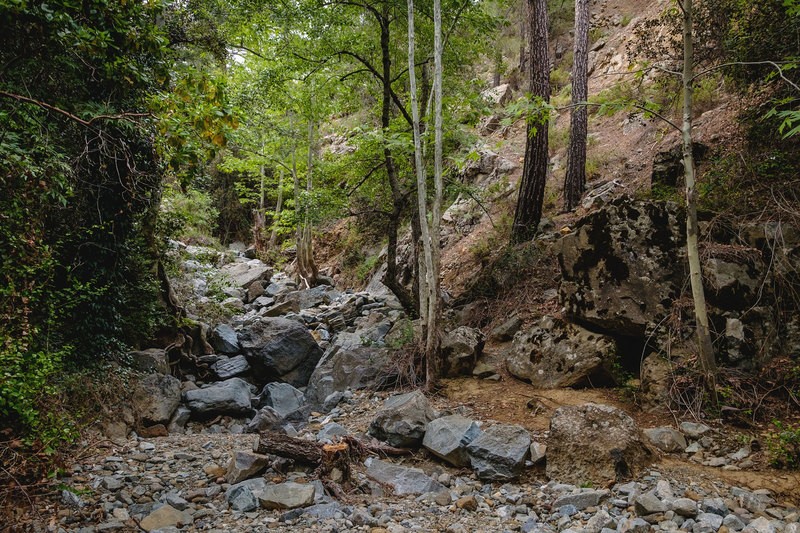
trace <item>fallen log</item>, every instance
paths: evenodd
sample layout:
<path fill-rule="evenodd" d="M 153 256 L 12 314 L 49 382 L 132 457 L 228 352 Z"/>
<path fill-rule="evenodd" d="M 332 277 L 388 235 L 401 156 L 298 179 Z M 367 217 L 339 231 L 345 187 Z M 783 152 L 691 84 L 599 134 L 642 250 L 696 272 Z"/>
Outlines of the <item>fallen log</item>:
<path fill-rule="evenodd" d="M 260 434 L 259 441 L 256 451 L 261 454 L 275 455 L 293 460 L 299 463 L 313 466 L 328 465 L 335 463 L 345 456 L 348 461 L 357 461 L 369 454 L 387 456 L 400 456 L 413 454 L 412 450 L 393 447 L 377 443 L 367 443 L 350 436 L 346 436 L 334 444 L 324 444 L 293 437 L 274 431 L 267 431 Z"/>

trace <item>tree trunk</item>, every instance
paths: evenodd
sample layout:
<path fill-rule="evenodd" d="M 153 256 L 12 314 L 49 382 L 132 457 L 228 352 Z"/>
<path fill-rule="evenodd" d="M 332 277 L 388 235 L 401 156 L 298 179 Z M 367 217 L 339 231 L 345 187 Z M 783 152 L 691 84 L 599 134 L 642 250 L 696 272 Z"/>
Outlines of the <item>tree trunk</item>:
<path fill-rule="evenodd" d="M 528 13 L 529 9 L 528 0 L 521 0 L 520 13 L 520 34 L 519 67 L 519 74 L 520 80 L 524 80 L 528 79 L 529 71 L 529 57 L 528 38 L 530 29 L 529 26 L 530 22 Z"/>
<path fill-rule="evenodd" d="M 265 201 L 265 166 L 262 164 L 259 169 L 260 180 L 259 199 L 259 206 L 255 214 L 254 219 L 253 233 L 254 245 L 256 249 L 261 252 L 265 250 L 264 241 L 265 219 L 265 213 L 264 209 Z M 263 144 L 261 150 L 263 154 L 264 149 Z"/>
<path fill-rule="evenodd" d="M 567 167 L 564 186 L 564 204 L 565 210 L 570 211 L 576 208 L 585 189 L 586 179 L 586 168 L 587 132 L 588 114 L 586 104 L 588 97 L 588 57 L 589 23 L 590 16 L 589 7 L 589 0 L 575 0 L 575 34 L 574 57 L 572 80 L 572 101 L 570 139 L 569 143 Z"/>
<path fill-rule="evenodd" d="M 277 223 L 280 218 L 282 210 L 283 198 L 284 168 L 281 168 L 279 176 L 278 189 L 278 194 L 275 211 L 273 219 L 272 230 L 268 245 L 268 249 L 273 250 L 277 241 Z"/>
<path fill-rule="evenodd" d="M 548 165 L 548 120 L 544 119 L 541 124 L 528 124 L 526 148 L 523 172 L 512 231 L 511 240 L 517 243 L 531 240 L 534 236 L 541 219 Z M 530 63 L 531 72 L 530 81 L 530 89 L 533 96 L 540 98 L 544 102 L 549 102 L 549 69 L 547 0 L 528 0 Z"/>
<path fill-rule="evenodd" d="M 307 289 L 317 285 L 318 270 L 313 258 L 312 223 L 309 211 L 310 206 L 305 204 L 303 208 L 302 222 L 298 222 L 297 235 L 297 259 L 298 275 L 301 280 L 301 287 L 304 283 Z M 314 133 L 314 121 L 309 119 L 308 130 L 308 144 L 307 176 L 306 191 L 308 204 L 313 183 L 313 169 L 315 144 Z M 297 199 L 299 197 L 299 180 L 295 181 Z"/>
<path fill-rule="evenodd" d="M 694 73 L 693 64 L 694 60 L 693 39 L 693 9 L 692 0 L 683 0 L 683 28 L 684 62 L 682 81 L 683 87 L 683 115 L 682 132 L 687 211 L 687 254 L 689 262 L 690 276 L 696 320 L 700 365 L 709 391 L 715 391 L 715 382 L 717 370 L 710 333 L 698 245 L 697 196 L 695 185 L 695 166 L 693 152 L 692 126 Z"/>

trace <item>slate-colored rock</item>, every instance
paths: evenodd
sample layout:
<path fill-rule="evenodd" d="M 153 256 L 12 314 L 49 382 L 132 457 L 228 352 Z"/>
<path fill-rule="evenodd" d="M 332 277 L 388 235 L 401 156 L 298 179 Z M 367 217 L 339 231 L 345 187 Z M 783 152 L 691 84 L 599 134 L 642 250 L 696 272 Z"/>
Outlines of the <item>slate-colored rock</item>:
<path fill-rule="evenodd" d="M 274 382 L 266 385 L 261 393 L 261 405 L 273 408 L 282 418 L 285 418 L 303 407 L 305 403 L 305 395 L 300 391 L 288 383 L 282 383 Z"/>
<path fill-rule="evenodd" d="M 679 499 L 672 500 L 669 505 L 674 512 L 681 516 L 692 518 L 698 514 L 698 509 L 697 502 L 689 498 L 677 498 Z"/>
<path fill-rule="evenodd" d="M 440 458 L 457 467 L 469 466 L 469 459 L 466 449 L 467 445 L 475 439 L 481 432 L 480 428 L 474 421 L 458 415 L 452 415 L 433 420 L 427 426 L 422 443 L 424 447 Z"/>
<path fill-rule="evenodd" d="M 485 342 L 485 336 L 478 329 L 461 326 L 445 334 L 441 342 L 441 356 L 443 363 L 442 371 L 444 376 L 453 377 L 470 374 L 474 368 L 477 360 L 481 355 Z"/>
<path fill-rule="evenodd" d="M 546 473 L 548 478 L 577 485 L 590 482 L 601 486 L 611 480 L 622 480 L 634 476 L 655 459 L 655 453 L 647 447 L 640 432 L 632 418 L 617 408 L 599 404 L 588 403 L 580 406 L 570 406 L 558 408 L 551 419 L 547 453 Z"/>
<path fill-rule="evenodd" d="M 263 318 L 239 331 L 238 339 L 243 352 L 253 368 L 254 374 L 264 382 L 280 380 L 297 387 L 307 386 L 310 377 L 323 353 L 307 329 L 296 321 L 283 318 Z"/>
<path fill-rule="evenodd" d="M 239 483 L 256 475 L 266 469 L 270 461 L 269 457 L 249 451 L 239 450 L 234 453 L 227 467 L 225 478 L 227 482 L 233 485 Z"/>
<path fill-rule="evenodd" d="M 131 367 L 136 370 L 147 373 L 154 372 L 162 374 L 170 374 L 170 367 L 168 357 L 164 349 L 158 348 L 153 348 L 145 350 L 130 352 L 129 355 L 131 362 Z"/>
<path fill-rule="evenodd" d="M 176 410 L 175 410 L 167 428 L 169 433 L 173 433 L 180 434 L 184 432 L 186 424 L 189 420 L 191 415 L 191 410 L 180 404 Z"/>
<path fill-rule="evenodd" d="M 132 398 L 132 406 L 137 416 L 143 425 L 168 424 L 172 415 L 181 402 L 180 381 L 171 375 L 157 374 L 148 374 L 137 381 L 134 387 L 134 392 Z"/>
<path fill-rule="evenodd" d="M 667 505 L 652 493 L 648 493 L 637 496 L 635 500 L 635 511 L 640 516 L 645 516 L 657 513 L 663 513 L 667 511 Z"/>
<path fill-rule="evenodd" d="M 267 509 L 292 509 L 302 507 L 306 507 L 314 503 L 315 487 L 310 484 L 303 484 L 292 482 L 268 485 L 257 495 L 261 506 Z"/>
<path fill-rule="evenodd" d="M 316 437 L 318 441 L 332 441 L 336 437 L 345 436 L 350 434 L 346 428 L 335 422 L 329 422 L 318 432 Z"/>
<path fill-rule="evenodd" d="M 233 355 L 238 353 L 240 349 L 236 331 L 229 325 L 225 324 L 219 324 L 213 329 L 210 341 L 213 348 L 219 353 L 230 355 Z"/>
<path fill-rule="evenodd" d="M 254 282 L 260 280 L 268 280 L 272 275 L 273 270 L 258 259 L 254 259 L 246 262 L 236 262 L 225 265 L 220 268 L 221 275 L 228 277 L 236 286 L 241 288 L 246 289 Z"/>
<path fill-rule="evenodd" d="M 215 383 L 206 387 L 185 392 L 184 396 L 188 406 L 192 411 L 194 415 L 202 417 L 218 414 L 229 415 L 246 415 L 252 411 L 249 385 L 240 378 L 232 378 L 225 381 Z"/>
<path fill-rule="evenodd" d="M 513 316 L 492 330 L 490 336 L 491 340 L 498 342 L 506 342 L 512 340 L 514 336 L 520 329 L 522 325 L 522 320 L 517 316 Z"/>
<path fill-rule="evenodd" d="M 698 439 L 704 435 L 712 429 L 704 424 L 685 421 L 679 425 L 681 431 L 688 437 L 694 439 Z"/>
<path fill-rule="evenodd" d="M 262 478 L 254 478 L 236 484 L 229 487 L 225 494 L 225 499 L 234 511 L 249 512 L 259 508 L 258 496 L 263 492 L 267 485 L 266 481 Z"/>
<path fill-rule="evenodd" d="M 426 474 L 421 469 L 404 467 L 376 459 L 371 459 L 368 465 L 367 474 L 369 477 L 392 488 L 395 495 L 413 495 L 444 491 L 446 488 Z"/>
<path fill-rule="evenodd" d="M 553 508 L 558 508 L 565 505 L 573 505 L 579 511 L 598 505 L 601 500 L 608 494 L 607 491 L 591 490 L 585 490 L 577 493 L 562 495 L 553 502 Z"/>
<path fill-rule="evenodd" d="M 683 452 L 688 445 L 682 433 L 670 427 L 659 427 L 657 428 L 649 428 L 644 430 L 644 434 L 649 440 L 652 445 L 663 451 L 668 453 Z"/>
<path fill-rule="evenodd" d="M 530 382 L 536 388 L 557 388 L 588 385 L 596 386 L 615 383 L 611 369 L 616 359 L 616 344 L 611 337 L 595 333 L 551 317 L 544 317 L 531 330 L 518 333 L 515 337 L 512 346 L 505 354 L 508 371 L 515 376 Z"/>
<path fill-rule="evenodd" d="M 490 427 L 484 431 L 467 446 L 468 453 L 472 467 L 480 479 L 496 481 L 505 481 L 513 479 L 521 474 L 524 468 L 526 459 L 530 452 L 531 439 L 529 434 L 522 426 L 499 424 Z"/>
<path fill-rule="evenodd" d="M 250 369 L 250 365 L 244 355 L 238 355 L 233 357 L 221 359 L 214 363 L 211 368 L 221 380 L 227 379 L 247 373 Z"/>
<path fill-rule="evenodd" d="M 416 390 L 405 394 L 392 396 L 385 401 L 383 406 L 377 413 L 369 428 L 369 434 L 395 447 L 418 447 L 421 443 L 428 423 L 436 418 L 436 413 L 425 396 L 421 391 Z"/>

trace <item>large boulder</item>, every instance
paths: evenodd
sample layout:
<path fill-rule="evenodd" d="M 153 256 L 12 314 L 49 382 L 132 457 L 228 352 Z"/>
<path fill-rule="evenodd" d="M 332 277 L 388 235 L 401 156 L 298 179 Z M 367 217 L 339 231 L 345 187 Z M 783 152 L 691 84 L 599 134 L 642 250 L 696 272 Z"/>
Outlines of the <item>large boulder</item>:
<path fill-rule="evenodd" d="M 168 357 L 165 350 L 160 348 L 153 348 L 145 350 L 130 352 L 129 356 L 131 360 L 131 366 L 136 370 L 147 373 L 154 372 L 165 374 L 170 374 L 170 367 Z"/>
<path fill-rule="evenodd" d="M 211 369 L 215 372 L 219 379 L 223 380 L 243 374 L 247 373 L 250 369 L 250 365 L 244 355 L 239 355 L 230 358 L 222 356 L 212 365 Z"/>
<path fill-rule="evenodd" d="M 380 385 L 386 374 L 387 366 L 391 359 L 389 351 L 385 348 L 363 345 L 361 339 L 356 334 L 348 333 L 341 333 L 329 347 L 312 374 L 309 380 L 307 392 L 308 399 L 320 405 L 331 394 L 337 391 L 356 390 Z"/>
<path fill-rule="evenodd" d="M 283 318 L 263 318 L 239 331 L 238 339 L 243 352 L 250 362 L 257 378 L 266 381 L 282 380 L 299 388 L 306 385 L 323 352 L 306 328 L 296 321 Z"/>
<path fill-rule="evenodd" d="M 467 454 L 467 446 L 482 432 L 474 421 L 459 415 L 452 415 L 433 420 L 428 425 L 423 440 L 423 446 L 437 456 L 455 466 L 460 467 L 469 465 L 469 458 Z"/>
<path fill-rule="evenodd" d="M 395 447 L 419 447 L 425 433 L 428 423 L 436 418 L 436 413 L 423 393 L 419 390 L 403 394 L 392 396 L 386 400 L 369 427 L 369 434 Z"/>
<path fill-rule="evenodd" d="M 613 382 L 612 367 L 616 357 L 616 345 L 613 339 L 551 317 L 543 317 L 535 327 L 528 331 L 518 333 L 514 338 L 512 346 L 506 355 L 507 368 L 512 375 L 528 381 L 537 388 L 556 388 L 591 385 L 597 386 Z"/>
<path fill-rule="evenodd" d="M 443 363 L 443 376 L 452 377 L 470 374 L 483 350 L 485 338 L 481 331 L 470 327 L 462 326 L 446 334 L 441 341 L 441 356 Z"/>
<path fill-rule="evenodd" d="M 620 409 L 605 405 L 589 403 L 579 406 L 570 406 L 558 408 L 551 419 L 547 453 L 546 475 L 551 479 L 573 484 L 592 483 L 596 485 L 603 485 L 611 481 L 618 481 L 635 476 L 655 459 L 655 453 L 645 445 L 642 434 L 632 418 Z"/>
<path fill-rule="evenodd" d="M 261 280 L 269 280 L 273 272 L 271 268 L 256 258 L 245 262 L 241 261 L 227 264 L 221 267 L 220 271 L 222 275 L 227 277 L 238 287 L 245 289 L 249 288 L 254 282 Z"/>
<path fill-rule="evenodd" d="M 181 396 L 181 388 L 180 381 L 171 375 L 157 374 L 150 374 L 141 378 L 135 385 L 132 400 L 134 411 L 140 422 L 145 426 L 160 424 L 168 425 L 172 415 L 180 404 Z"/>
<path fill-rule="evenodd" d="M 231 355 L 238 353 L 240 348 L 236 331 L 230 326 L 226 324 L 218 324 L 213 330 L 211 336 L 211 346 L 219 353 Z"/>
<path fill-rule="evenodd" d="M 629 198 L 621 198 L 579 220 L 573 232 L 562 237 L 559 258 L 562 274 L 560 296 L 569 318 L 578 323 L 587 324 L 606 332 L 633 337 L 643 337 L 646 331 L 667 316 L 671 303 L 680 296 L 685 278 L 685 214 L 673 203 L 636 201 Z"/>
<path fill-rule="evenodd" d="M 226 415 L 248 415 L 252 410 L 250 388 L 248 383 L 239 378 L 232 378 L 202 388 L 185 391 L 184 396 L 188 406 L 196 416 L 203 417 L 219 414 Z"/>
<path fill-rule="evenodd" d="M 305 395 L 300 391 L 288 383 L 282 383 L 274 382 L 266 385 L 261 393 L 261 405 L 270 407 L 276 411 L 282 418 L 286 417 L 302 408 L 305 404 Z"/>
<path fill-rule="evenodd" d="M 473 440 L 467 447 L 471 465 L 480 479 L 492 481 L 507 481 L 518 477 L 524 469 L 526 459 L 530 453 L 531 439 L 529 434 L 522 426 L 499 424 L 490 427 Z"/>

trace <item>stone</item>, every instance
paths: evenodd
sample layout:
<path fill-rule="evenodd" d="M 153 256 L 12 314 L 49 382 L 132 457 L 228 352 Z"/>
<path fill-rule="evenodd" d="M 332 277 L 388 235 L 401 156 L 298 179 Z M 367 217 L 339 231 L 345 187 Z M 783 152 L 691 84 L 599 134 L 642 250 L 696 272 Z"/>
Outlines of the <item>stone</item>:
<path fill-rule="evenodd" d="M 726 516 L 729 512 L 728 507 L 725 502 L 722 498 L 705 498 L 701 503 L 700 507 L 702 511 L 706 513 L 710 513 L 718 515 L 722 517 Z"/>
<path fill-rule="evenodd" d="M 169 433 L 173 433 L 180 434 L 184 432 L 184 429 L 191 416 L 191 410 L 181 404 L 174 412 L 167 428 Z"/>
<path fill-rule="evenodd" d="M 165 504 L 152 512 L 142 519 L 139 526 L 146 531 L 153 531 L 168 527 L 183 526 L 188 525 L 192 523 L 192 517 L 187 513 L 178 510 L 167 504 Z"/>
<path fill-rule="evenodd" d="M 181 398 L 180 381 L 171 375 L 157 374 L 148 374 L 140 379 L 135 383 L 132 399 L 132 405 L 138 419 L 145 425 L 167 424 L 180 403 Z"/>
<path fill-rule="evenodd" d="M 280 380 L 297 387 L 306 386 L 313 371 L 320 359 L 322 351 L 306 328 L 296 321 L 283 318 L 263 318 L 239 331 L 238 339 L 244 353 L 253 368 L 254 375 L 263 382 Z"/>
<path fill-rule="evenodd" d="M 535 465 L 543 462 L 546 458 L 547 446 L 541 443 L 537 442 L 532 442 L 530 448 L 530 458 L 531 462 Z"/>
<path fill-rule="evenodd" d="M 212 346 L 217 352 L 222 354 L 233 355 L 238 353 L 240 349 L 236 331 L 229 325 L 225 324 L 218 324 L 212 331 L 210 342 Z"/>
<path fill-rule="evenodd" d="M 436 418 L 436 413 L 423 393 L 419 389 L 415 391 L 389 397 L 377 413 L 369 428 L 369 434 L 395 447 L 419 447 L 422 442 L 428 423 Z"/>
<path fill-rule="evenodd" d="M 578 493 L 562 495 L 553 502 L 553 507 L 558 508 L 565 505 L 573 505 L 579 511 L 585 510 L 589 507 L 597 506 L 602 499 L 608 494 L 607 491 L 587 490 Z"/>
<path fill-rule="evenodd" d="M 333 441 L 335 437 L 346 436 L 350 434 L 346 428 L 335 422 L 331 422 L 327 424 L 318 432 L 316 437 L 318 441 Z"/>
<path fill-rule="evenodd" d="M 535 327 L 528 331 L 518 333 L 514 338 L 513 345 L 504 353 L 509 373 L 528 382 L 538 388 L 559 388 L 581 386 L 599 386 L 615 383 L 611 368 L 616 359 L 616 344 L 611 337 L 595 333 L 552 317 L 543 317 Z"/>
<path fill-rule="evenodd" d="M 246 415 L 252 411 L 250 389 L 248 383 L 239 378 L 232 378 L 225 381 L 215 383 L 207 387 L 185 391 L 184 396 L 188 406 L 194 415 L 204 417 L 218 414 L 229 415 Z"/>
<path fill-rule="evenodd" d="M 250 365 L 244 355 L 238 355 L 230 358 L 221 359 L 214 363 L 211 368 L 217 375 L 219 379 L 224 380 L 247 373 L 250 369 Z"/>
<path fill-rule="evenodd" d="M 705 424 L 686 421 L 680 423 L 680 430 L 688 437 L 692 439 L 698 439 L 707 433 L 712 429 Z"/>
<path fill-rule="evenodd" d="M 297 411 L 303 407 L 305 403 L 305 395 L 300 391 L 288 383 L 282 383 L 274 382 L 266 385 L 261 393 L 261 405 L 271 407 L 283 418 L 284 418 Z"/>
<path fill-rule="evenodd" d="M 651 178 L 651 188 L 655 190 L 658 189 L 674 189 L 682 185 L 684 174 L 683 157 L 681 144 L 677 144 L 668 149 L 657 153 L 653 159 Z M 694 141 L 692 151 L 696 161 L 701 161 L 708 151 L 708 146 Z"/>
<path fill-rule="evenodd" d="M 484 90 L 481 94 L 482 98 L 492 105 L 498 105 L 503 106 L 510 102 L 513 97 L 513 91 L 509 84 L 502 84 L 492 88 Z"/>
<path fill-rule="evenodd" d="M 663 451 L 669 453 L 683 452 L 687 445 L 686 441 L 683 434 L 672 428 L 668 427 L 660 427 L 658 428 L 649 428 L 644 430 L 644 434 L 654 446 Z"/>
<path fill-rule="evenodd" d="M 472 375 L 479 378 L 484 379 L 497 373 L 497 369 L 496 368 L 484 362 L 478 362 L 473 370 Z"/>
<path fill-rule="evenodd" d="M 637 496 L 634 501 L 636 513 L 640 516 L 645 516 L 657 513 L 663 513 L 667 511 L 667 505 L 651 492 Z"/>
<path fill-rule="evenodd" d="M 424 447 L 440 458 L 453 465 L 459 467 L 468 466 L 470 462 L 466 449 L 467 445 L 475 439 L 482 431 L 474 421 L 459 415 L 452 415 L 432 420 L 427 426 L 422 443 Z"/>
<path fill-rule="evenodd" d="M 189 506 L 189 502 L 185 499 L 175 492 L 169 492 L 161 497 L 161 501 L 167 504 L 180 511 L 186 510 Z"/>
<path fill-rule="evenodd" d="M 461 326 L 445 334 L 441 341 L 441 356 L 443 364 L 442 372 L 444 377 L 453 377 L 470 374 L 474 368 L 477 360 L 481 354 L 486 340 L 480 330 L 463 326 Z"/>
<path fill-rule="evenodd" d="M 270 461 L 269 457 L 249 451 L 245 451 L 239 450 L 234 453 L 227 467 L 225 478 L 227 482 L 233 485 L 239 483 L 260 473 L 269 465 Z"/>
<path fill-rule="evenodd" d="M 547 452 L 546 473 L 548 478 L 578 485 L 588 482 L 598 485 L 604 485 L 611 481 L 621 481 L 636 475 L 655 459 L 655 455 L 644 443 L 640 432 L 632 418 L 621 410 L 607 405 L 589 403 L 579 406 L 568 406 L 557 409 L 551 420 Z"/>
<path fill-rule="evenodd" d="M 739 531 L 745 528 L 746 525 L 739 517 L 734 514 L 729 514 L 723 518 L 723 525 L 730 530 L 735 531 Z"/>
<path fill-rule="evenodd" d="M 496 342 L 506 342 L 512 340 L 514 336 L 520 329 L 522 325 L 522 320 L 517 316 L 513 316 L 492 330 L 490 335 L 490 339 Z"/>
<path fill-rule="evenodd" d="M 463 509 L 472 512 L 476 511 L 478 507 L 478 503 L 474 495 L 468 495 L 460 498 L 456 501 L 456 508 Z"/>
<path fill-rule="evenodd" d="M 702 526 L 706 526 L 710 527 L 712 531 L 716 531 L 722 526 L 723 522 L 723 517 L 717 514 L 711 513 L 700 513 L 694 518 L 698 525 Z"/>
<path fill-rule="evenodd" d="M 146 350 L 129 352 L 132 368 L 141 372 L 148 373 L 153 372 L 163 374 L 170 374 L 170 367 L 168 357 L 165 350 L 160 348 L 152 348 Z"/>
<path fill-rule="evenodd" d="M 472 467 L 480 479 L 485 480 L 507 481 L 518 477 L 524 469 L 526 459 L 530 451 L 531 439 L 529 434 L 523 427 L 515 425 L 497 424 L 486 429 L 467 446 L 468 453 Z"/>
<path fill-rule="evenodd" d="M 640 376 L 641 383 L 640 390 L 640 397 L 644 406 L 650 407 L 659 408 L 669 401 L 669 395 L 673 377 L 673 369 L 671 363 L 664 357 L 657 353 L 653 353 L 646 356 L 641 363 Z"/>
<path fill-rule="evenodd" d="M 750 258 L 746 253 L 739 257 L 712 257 L 704 261 L 703 267 L 704 283 L 708 296 L 709 303 L 722 309 L 729 310 L 741 310 L 746 309 L 758 301 L 758 292 L 762 289 L 764 274 L 764 266 L 756 249 L 754 254 Z M 741 322 L 731 331 L 725 333 L 744 341 L 743 326 Z"/>
<path fill-rule="evenodd" d="M 234 510 L 242 512 L 251 512 L 259 507 L 257 495 L 261 494 L 267 485 L 263 478 L 255 478 L 230 486 L 225 493 L 225 499 Z"/>
<path fill-rule="evenodd" d="M 284 419 L 274 408 L 266 406 L 268 407 L 262 407 L 248 423 L 245 429 L 245 433 L 258 433 L 263 431 L 272 430 L 279 428 L 283 425 Z"/>
<path fill-rule="evenodd" d="M 446 487 L 433 479 L 420 469 L 401 466 L 377 459 L 371 459 L 368 464 L 367 475 L 374 480 L 387 485 L 391 487 L 396 496 L 423 494 L 433 492 L 445 491 Z"/>
<path fill-rule="evenodd" d="M 236 286 L 246 290 L 253 282 L 261 280 L 269 280 L 273 273 L 272 269 L 256 258 L 245 262 L 238 262 L 230 263 L 221 267 L 220 272 L 222 275 L 228 277 Z"/>
<path fill-rule="evenodd" d="M 304 484 L 293 482 L 287 482 L 285 483 L 268 485 L 259 493 L 258 498 L 261 506 L 267 509 L 291 509 L 310 506 L 314 503 L 315 489 L 312 484 Z"/>
<path fill-rule="evenodd" d="M 689 498 L 679 498 L 670 502 L 670 508 L 680 516 L 692 518 L 698 514 L 698 507 L 696 502 Z"/>
<path fill-rule="evenodd" d="M 248 287 L 246 297 L 246 301 L 250 303 L 254 302 L 258 298 L 265 294 L 265 287 L 269 284 L 262 280 L 257 280 Z"/>

